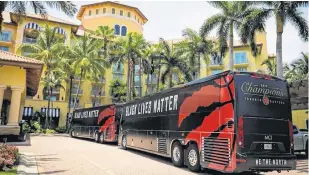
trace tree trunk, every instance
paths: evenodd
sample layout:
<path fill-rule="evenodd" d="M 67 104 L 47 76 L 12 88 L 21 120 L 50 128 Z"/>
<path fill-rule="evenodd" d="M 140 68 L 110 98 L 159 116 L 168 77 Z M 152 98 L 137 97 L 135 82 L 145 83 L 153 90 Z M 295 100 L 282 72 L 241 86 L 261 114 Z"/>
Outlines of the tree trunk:
<path fill-rule="evenodd" d="M 142 68 L 142 62 L 141 64 L 142 60 L 141 58 L 139 64 L 140 64 L 139 67 L 139 80 L 140 78 L 139 85 L 139 97 L 142 98 L 142 73 L 143 75 Z"/>
<path fill-rule="evenodd" d="M 79 81 L 79 83 L 76 96 L 75 95 L 75 100 L 73 106 L 73 112 L 75 110 L 76 106 L 77 99 L 79 94 L 81 83 L 82 80 L 83 70 L 81 70 Z"/>
<path fill-rule="evenodd" d="M 150 84 L 149 83 L 149 76 L 150 74 L 148 72 L 147 77 L 146 88 L 145 95 L 149 94 L 148 93 L 148 89 Z"/>
<path fill-rule="evenodd" d="M 72 81 L 73 77 L 74 76 L 70 75 L 70 89 L 69 96 L 68 111 L 67 118 L 71 117 L 70 116 L 71 103 L 72 99 L 71 96 L 72 98 Z M 68 121 L 69 122 L 69 120 L 67 120 L 66 125 L 66 126 L 68 132 L 69 125 Z"/>
<path fill-rule="evenodd" d="M 133 62 L 132 76 L 131 79 L 132 82 L 131 85 L 132 98 L 133 100 L 135 96 L 136 98 L 135 87 L 135 63 Z"/>
<path fill-rule="evenodd" d="M 277 32 L 276 49 L 276 69 L 277 75 L 279 78 L 283 78 L 283 66 L 282 59 L 283 61 L 282 54 L 282 39 L 283 27 L 282 18 L 278 15 L 276 20 L 277 24 Z"/>
<path fill-rule="evenodd" d="M 157 79 L 157 88 L 156 92 L 159 92 L 160 79 L 161 67 L 161 58 L 159 61 L 159 67 Z"/>
<path fill-rule="evenodd" d="M 229 69 L 232 70 L 233 70 L 233 55 L 234 57 L 233 52 L 233 23 L 231 23 L 229 27 L 230 27 L 229 34 Z"/>
<path fill-rule="evenodd" d="M 172 88 L 172 73 L 174 72 L 170 71 L 169 76 L 169 88 Z"/>
<path fill-rule="evenodd" d="M 51 129 L 52 121 L 52 116 L 49 116 L 49 129 Z M 52 94 L 53 90 L 52 86 L 50 89 L 50 94 Z M 50 99 L 51 103 L 52 108 L 51 106 L 52 109 L 53 107 L 53 103 Z M 49 110 L 50 110 L 50 109 L 49 108 Z"/>
<path fill-rule="evenodd" d="M 126 102 L 130 101 L 131 100 L 130 95 L 130 87 L 131 89 L 130 80 L 131 82 L 130 77 L 131 77 L 130 74 L 131 70 L 130 69 L 130 62 L 131 60 L 129 58 L 129 53 L 128 56 L 128 66 L 127 81 L 127 97 Z"/>
<path fill-rule="evenodd" d="M 50 87 L 47 88 L 48 92 L 48 101 L 47 114 L 45 120 L 45 127 L 46 129 L 49 128 L 49 118 L 50 104 L 50 98 L 51 96 Z"/>
<path fill-rule="evenodd" d="M 200 74 L 201 67 L 201 61 L 200 63 L 201 57 L 201 53 L 199 53 L 198 62 L 198 74 L 197 79 L 200 78 L 200 77 L 201 72 Z"/>

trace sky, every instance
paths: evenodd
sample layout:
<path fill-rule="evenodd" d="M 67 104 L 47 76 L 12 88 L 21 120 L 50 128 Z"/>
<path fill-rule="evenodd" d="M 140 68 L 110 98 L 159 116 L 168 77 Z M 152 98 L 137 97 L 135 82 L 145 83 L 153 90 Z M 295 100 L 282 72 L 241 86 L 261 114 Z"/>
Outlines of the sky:
<path fill-rule="evenodd" d="M 205 1 L 120 1 L 120 3 L 137 7 L 148 18 L 148 22 L 144 26 L 144 37 L 150 41 L 156 41 L 161 37 L 165 39 L 177 39 L 181 38 L 183 29 L 187 28 L 191 28 L 198 31 L 205 20 L 215 14 L 220 12 L 219 10 L 213 7 Z M 308 42 L 303 42 L 300 38 L 296 29 L 291 23 L 287 23 L 284 28 L 283 37 L 283 62 L 289 62 L 300 57 L 301 52 L 309 53 Z M 266 23 L 267 41 L 267 50 L 269 54 L 276 54 L 276 27 L 274 18 L 270 18 Z M 48 9 L 50 15 L 80 24 L 80 21 L 75 17 L 71 18 L 65 15 L 65 14 L 54 9 Z M 99 1 L 74 1 L 78 9 L 82 5 L 98 2 Z M 308 15 L 309 7 L 303 7 L 298 9 L 303 13 L 303 17 L 308 20 Z M 215 37 L 215 31 L 210 34 Z"/>

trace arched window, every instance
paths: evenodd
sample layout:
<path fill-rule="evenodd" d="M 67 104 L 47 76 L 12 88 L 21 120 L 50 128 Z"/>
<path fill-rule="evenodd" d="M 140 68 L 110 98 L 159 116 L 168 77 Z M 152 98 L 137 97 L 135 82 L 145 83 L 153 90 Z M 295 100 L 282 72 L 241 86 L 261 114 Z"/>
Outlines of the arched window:
<path fill-rule="evenodd" d="M 127 32 L 127 27 L 126 26 L 122 26 L 121 29 L 121 34 L 122 36 L 126 36 Z"/>
<path fill-rule="evenodd" d="M 120 35 L 120 26 L 119 25 L 115 25 L 115 33 L 116 35 Z"/>

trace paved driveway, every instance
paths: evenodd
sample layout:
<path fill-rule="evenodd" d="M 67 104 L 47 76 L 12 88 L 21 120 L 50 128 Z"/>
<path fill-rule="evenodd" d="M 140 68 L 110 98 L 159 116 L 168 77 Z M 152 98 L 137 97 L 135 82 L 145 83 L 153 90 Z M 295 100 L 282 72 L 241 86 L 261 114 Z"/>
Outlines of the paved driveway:
<path fill-rule="evenodd" d="M 180 168 L 174 167 L 169 159 L 137 151 L 120 149 L 117 145 L 110 144 L 104 145 L 87 140 L 77 139 L 61 136 L 31 136 L 31 146 L 19 146 L 21 152 L 26 152 L 35 154 L 38 163 L 40 174 L 50 174 L 73 175 L 154 175 L 183 175 L 198 174 L 191 172 L 185 168 Z M 283 174 L 299 174 L 297 175 L 307 174 L 308 170 L 308 162 L 304 157 L 298 161 L 298 171 L 287 173 L 280 173 Z M 204 172 L 199 174 L 218 174 L 222 173 L 210 172 Z M 276 173 L 267 173 L 270 174 L 278 174 Z"/>

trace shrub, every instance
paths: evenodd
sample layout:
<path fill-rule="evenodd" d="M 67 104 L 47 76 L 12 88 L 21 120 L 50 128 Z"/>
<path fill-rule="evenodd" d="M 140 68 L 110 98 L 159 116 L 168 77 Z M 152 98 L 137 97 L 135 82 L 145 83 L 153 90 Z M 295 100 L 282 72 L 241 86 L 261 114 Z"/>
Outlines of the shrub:
<path fill-rule="evenodd" d="M 31 128 L 28 123 L 24 123 L 23 126 L 22 131 L 23 133 L 27 133 L 31 132 Z"/>
<path fill-rule="evenodd" d="M 57 127 L 55 130 L 56 132 L 61 133 L 65 133 L 66 129 L 66 127 L 64 126 L 62 127 Z"/>
<path fill-rule="evenodd" d="M 5 168 L 12 168 L 12 166 L 18 164 L 20 156 L 19 151 L 17 147 L 4 144 L 2 145 L 0 145 L 0 170 L 3 170 Z"/>
<path fill-rule="evenodd" d="M 33 126 L 35 129 L 36 130 L 41 130 L 41 126 L 39 122 L 35 121 L 34 123 L 33 121 Z"/>
<path fill-rule="evenodd" d="M 47 134 L 55 134 L 57 132 L 54 130 L 50 129 L 46 129 L 45 132 Z"/>

